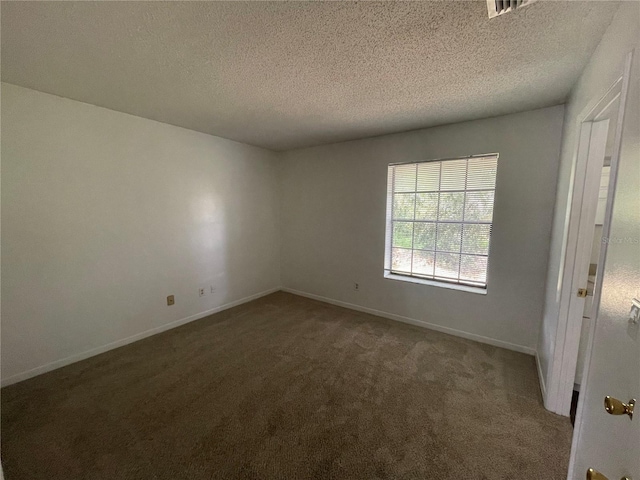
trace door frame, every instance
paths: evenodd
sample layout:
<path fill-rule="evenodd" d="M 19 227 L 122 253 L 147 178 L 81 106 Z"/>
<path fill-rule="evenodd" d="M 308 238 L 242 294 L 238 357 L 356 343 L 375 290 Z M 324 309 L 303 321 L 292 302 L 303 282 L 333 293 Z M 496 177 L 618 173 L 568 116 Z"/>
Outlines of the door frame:
<path fill-rule="evenodd" d="M 573 185 L 568 216 L 568 224 L 560 275 L 559 310 L 554 353 L 551 360 L 544 404 L 548 410 L 567 417 L 570 412 L 582 325 L 582 313 L 579 308 L 584 302 L 576 302 L 577 289 L 587 287 L 578 283 L 587 278 L 584 270 L 590 257 L 595 221 L 595 211 L 601 175 L 602 159 L 591 147 L 593 135 L 600 135 L 598 124 L 609 105 L 619 98 L 620 103 L 617 115 L 617 120 L 603 227 L 603 237 L 609 236 L 611 215 L 616 184 L 623 122 L 633 51 L 627 55 L 621 74 L 603 96 L 592 106 L 587 106 L 578 117 L 578 143 L 576 159 L 571 177 Z M 591 311 L 598 312 L 602 279 L 606 256 L 606 243 L 601 248 Z M 583 373 L 583 386 L 587 378 L 595 318 L 591 321 Z M 574 441 L 579 433 L 577 420 Z"/>

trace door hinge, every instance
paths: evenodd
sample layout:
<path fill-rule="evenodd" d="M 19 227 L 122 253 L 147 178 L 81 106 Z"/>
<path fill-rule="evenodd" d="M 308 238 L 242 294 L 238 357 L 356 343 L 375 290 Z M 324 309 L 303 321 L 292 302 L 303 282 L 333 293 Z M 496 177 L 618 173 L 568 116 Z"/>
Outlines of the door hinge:
<path fill-rule="evenodd" d="M 587 297 L 587 289 L 585 288 L 580 288 L 579 290 L 578 288 L 577 296 L 583 298 Z"/>

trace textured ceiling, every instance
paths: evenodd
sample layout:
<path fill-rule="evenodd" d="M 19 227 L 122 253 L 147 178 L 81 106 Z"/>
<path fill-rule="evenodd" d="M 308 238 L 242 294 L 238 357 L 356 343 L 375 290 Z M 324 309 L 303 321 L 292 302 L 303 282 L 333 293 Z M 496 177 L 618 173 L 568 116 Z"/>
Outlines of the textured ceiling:
<path fill-rule="evenodd" d="M 539 2 L 503 16 L 488 20 L 485 0 L 447 2 L 2 2 L 2 80 L 7 82 L 179 126 L 277 150 L 307 146 L 509 113 L 562 103 L 610 21 L 618 5 L 610 2 Z"/>

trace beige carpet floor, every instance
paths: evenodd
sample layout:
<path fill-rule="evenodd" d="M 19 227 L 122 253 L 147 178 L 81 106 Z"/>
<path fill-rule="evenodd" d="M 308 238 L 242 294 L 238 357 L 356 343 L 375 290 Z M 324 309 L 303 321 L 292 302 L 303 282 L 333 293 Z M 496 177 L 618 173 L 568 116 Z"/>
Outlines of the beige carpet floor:
<path fill-rule="evenodd" d="M 572 432 L 569 420 L 543 410 L 533 357 L 360 313 L 281 292 L 3 389 L 2 394 L 2 459 L 7 480 L 132 479 L 474 479 L 560 480 L 565 478 Z"/>

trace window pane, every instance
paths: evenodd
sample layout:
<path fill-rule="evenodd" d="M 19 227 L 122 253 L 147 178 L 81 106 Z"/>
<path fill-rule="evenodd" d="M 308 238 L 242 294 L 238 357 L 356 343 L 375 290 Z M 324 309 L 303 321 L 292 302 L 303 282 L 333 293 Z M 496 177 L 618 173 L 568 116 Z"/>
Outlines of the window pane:
<path fill-rule="evenodd" d="M 440 168 L 441 162 L 427 162 L 425 163 L 418 164 L 417 181 L 417 191 L 439 191 L 440 175 Z"/>
<path fill-rule="evenodd" d="M 414 251 L 413 260 L 413 273 L 421 275 L 428 275 L 432 276 L 434 273 L 434 252 Z"/>
<path fill-rule="evenodd" d="M 460 255 L 454 254 L 436 252 L 436 256 L 435 273 L 436 276 L 444 277 L 454 279 L 458 279 L 458 271 L 459 267 Z"/>
<path fill-rule="evenodd" d="M 440 193 L 439 213 L 438 220 L 453 220 L 462 221 L 463 217 L 464 201 L 465 192 L 458 192 L 454 193 Z"/>
<path fill-rule="evenodd" d="M 463 159 L 464 160 L 450 160 L 441 162 L 442 168 L 441 173 L 440 190 L 464 190 L 465 186 L 467 159 Z"/>
<path fill-rule="evenodd" d="M 398 273 L 425 278 L 486 287 L 487 269 L 491 238 L 497 166 L 497 154 L 480 157 L 415 163 L 389 166 L 388 181 L 387 243 L 386 247 L 389 257 L 385 259 L 386 268 Z"/>
<path fill-rule="evenodd" d="M 435 250 L 435 245 L 436 223 L 414 223 L 414 238 L 413 247 L 414 249 Z"/>
<path fill-rule="evenodd" d="M 392 270 L 397 271 L 409 273 L 411 272 L 411 262 L 412 252 L 410 249 L 394 248 L 392 250 Z"/>
<path fill-rule="evenodd" d="M 394 192 L 411 192 L 415 191 L 416 183 L 416 172 L 417 168 L 416 164 L 409 164 L 405 165 L 399 165 L 394 167 Z"/>
<path fill-rule="evenodd" d="M 403 219 L 414 220 L 414 212 L 415 194 L 394 194 L 393 217 L 395 219 Z"/>
<path fill-rule="evenodd" d="M 491 226 L 486 224 L 465 224 L 463 228 L 462 253 L 483 254 L 488 256 L 489 250 L 489 245 L 491 229 Z"/>
<path fill-rule="evenodd" d="M 494 195 L 494 191 L 487 191 L 483 192 L 467 192 L 465 206 L 465 221 L 482 221 L 491 222 L 493 214 Z"/>
<path fill-rule="evenodd" d="M 438 193 L 423 193 L 417 194 L 416 203 L 416 210 L 415 214 L 417 220 L 436 220 L 438 211 Z"/>
<path fill-rule="evenodd" d="M 467 189 L 494 189 L 495 187 L 497 168 L 497 159 L 494 157 L 485 157 L 483 158 L 470 159 L 468 162 Z"/>
<path fill-rule="evenodd" d="M 487 263 L 487 257 L 468 255 L 461 255 L 460 275 L 460 279 L 477 282 L 484 284 L 486 283 Z"/>
<path fill-rule="evenodd" d="M 412 248 L 413 222 L 393 222 L 393 247 Z"/>
<path fill-rule="evenodd" d="M 437 224 L 437 251 L 455 252 L 459 252 L 461 247 L 461 242 L 462 224 Z"/>

